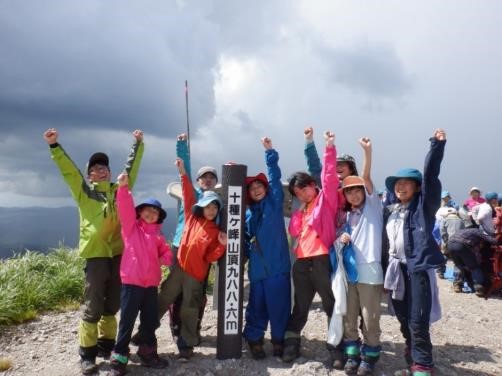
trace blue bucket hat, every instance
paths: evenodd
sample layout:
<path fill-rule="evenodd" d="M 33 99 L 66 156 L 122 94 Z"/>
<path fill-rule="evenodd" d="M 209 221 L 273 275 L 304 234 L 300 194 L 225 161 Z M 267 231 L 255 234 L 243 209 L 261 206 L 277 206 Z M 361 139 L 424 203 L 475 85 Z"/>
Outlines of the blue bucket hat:
<path fill-rule="evenodd" d="M 495 192 L 487 192 L 485 195 L 485 199 L 488 201 L 490 201 L 494 199 L 498 199 L 498 194 Z"/>
<path fill-rule="evenodd" d="M 215 201 L 218 205 L 219 209 L 218 208 L 219 212 L 222 208 L 223 204 L 220 197 L 216 192 L 212 191 L 204 191 L 200 197 L 197 203 L 193 205 L 192 210 L 193 214 L 194 213 L 196 212 L 198 208 L 203 208 Z"/>
<path fill-rule="evenodd" d="M 450 191 L 444 190 L 441 193 L 441 199 L 443 199 L 447 197 L 451 197 L 450 193 L 448 192 Z"/>
<path fill-rule="evenodd" d="M 138 216 L 142 208 L 148 206 L 156 208 L 159 210 L 159 215 L 157 223 L 160 224 L 164 221 L 167 215 L 165 210 L 162 207 L 161 203 L 157 200 L 153 198 L 149 198 L 144 201 L 138 205 L 137 205 L 135 209 Z"/>
<path fill-rule="evenodd" d="M 416 169 L 410 168 L 404 168 L 397 171 L 396 175 L 387 177 L 385 181 L 386 188 L 391 192 L 394 192 L 394 186 L 397 180 L 402 178 L 411 179 L 417 181 L 419 185 L 420 184 L 422 183 L 422 175 L 420 171 Z"/>

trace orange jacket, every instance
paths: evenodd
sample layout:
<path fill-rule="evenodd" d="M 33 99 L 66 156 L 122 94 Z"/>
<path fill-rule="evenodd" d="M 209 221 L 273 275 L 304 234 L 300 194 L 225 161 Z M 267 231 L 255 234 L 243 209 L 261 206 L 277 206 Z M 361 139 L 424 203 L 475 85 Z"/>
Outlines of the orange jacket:
<path fill-rule="evenodd" d="M 181 176 L 185 223 L 183 233 L 177 255 L 179 265 L 184 271 L 194 278 L 202 282 L 207 276 L 210 264 L 220 258 L 224 254 L 226 247 L 218 241 L 219 227 L 214 221 L 209 221 L 202 217 L 195 216 L 192 212 L 192 207 L 196 202 L 194 191 L 193 187 L 187 175 Z"/>

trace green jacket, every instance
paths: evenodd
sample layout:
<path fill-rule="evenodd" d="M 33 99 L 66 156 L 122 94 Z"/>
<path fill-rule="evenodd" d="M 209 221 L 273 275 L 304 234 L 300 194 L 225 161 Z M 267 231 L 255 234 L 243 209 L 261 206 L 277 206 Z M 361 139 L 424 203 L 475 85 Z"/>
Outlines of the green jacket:
<path fill-rule="evenodd" d="M 123 246 L 120 230 L 120 224 L 117 213 L 115 200 L 118 184 L 108 182 L 88 183 L 78 168 L 60 145 L 50 146 L 51 157 L 58 167 L 71 192 L 72 196 L 78 205 L 80 220 L 79 254 L 82 258 L 111 257 L 122 254 Z M 140 142 L 133 145 L 124 169 L 129 174 L 129 188 L 132 189 L 136 179 L 144 149 L 144 143 Z"/>

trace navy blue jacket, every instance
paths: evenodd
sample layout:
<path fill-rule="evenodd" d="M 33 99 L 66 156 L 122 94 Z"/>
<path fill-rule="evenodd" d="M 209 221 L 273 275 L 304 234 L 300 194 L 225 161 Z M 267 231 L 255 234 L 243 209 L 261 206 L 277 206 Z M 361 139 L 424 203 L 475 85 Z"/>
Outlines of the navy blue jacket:
<path fill-rule="evenodd" d="M 266 196 L 259 202 L 250 204 L 246 212 L 246 249 L 249 262 L 248 266 L 249 280 L 253 282 L 284 273 L 289 273 L 291 268 L 288 244 L 283 212 L 283 203 L 284 195 L 281 180 L 281 172 L 278 165 L 279 155 L 274 149 L 265 150 L 265 157 L 268 170 L 268 179 L 269 183 Z"/>
<path fill-rule="evenodd" d="M 404 244 L 408 270 L 411 272 L 422 271 L 432 268 L 436 268 L 444 264 L 444 258 L 432 234 L 435 222 L 435 214 L 440 206 L 441 196 L 441 183 L 439 179 L 440 167 L 443 158 L 446 141 L 440 141 L 435 138 L 430 139 L 431 144 L 430 149 L 425 159 L 423 179 L 420 192 L 417 193 L 410 203 L 406 211 L 404 219 Z M 387 207 L 384 216 L 384 224 L 383 255 L 388 255 L 388 247 L 389 243 L 385 229 L 388 218 L 390 214 L 390 207 Z"/>

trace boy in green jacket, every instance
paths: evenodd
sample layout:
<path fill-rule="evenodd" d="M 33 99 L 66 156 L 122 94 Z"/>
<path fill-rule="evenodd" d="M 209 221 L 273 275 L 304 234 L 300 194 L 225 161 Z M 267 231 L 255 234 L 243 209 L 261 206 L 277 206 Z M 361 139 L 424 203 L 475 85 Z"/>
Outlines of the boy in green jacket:
<path fill-rule="evenodd" d="M 89 159 L 86 170 L 88 181 L 58 142 L 58 131 L 50 127 L 43 136 L 50 148 L 51 157 L 57 165 L 78 206 L 80 219 L 79 255 L 86 260 L 85 275 L 84 305 L 79 328 L 79 351 L 82 374 L 87 375 L 97 372 L 96 356 L 108 357 L 115 343 L 117 324 L 115 316 L 120 306 L 120 261 L 123 248 L 115 199 L 118 185 L 110 181 L 111 176 L 108 156 L 102 152 L 94 153 Z M 144 148 L 142 130 L 135 130 L 133 134 L 135 141 L 123 170 L 129 175 L 129 188 L 131 189 L 135 182 Z"/>

